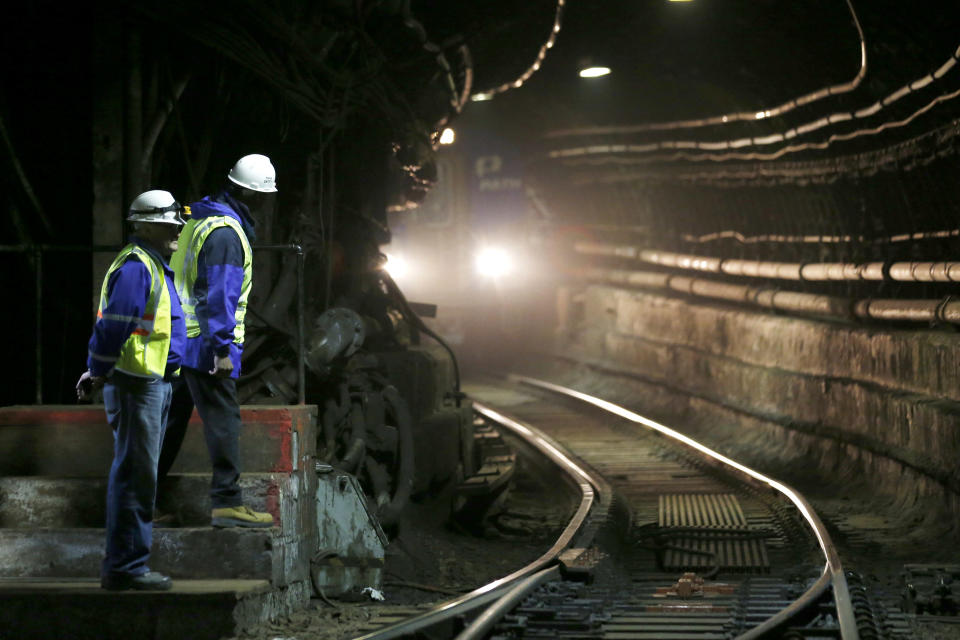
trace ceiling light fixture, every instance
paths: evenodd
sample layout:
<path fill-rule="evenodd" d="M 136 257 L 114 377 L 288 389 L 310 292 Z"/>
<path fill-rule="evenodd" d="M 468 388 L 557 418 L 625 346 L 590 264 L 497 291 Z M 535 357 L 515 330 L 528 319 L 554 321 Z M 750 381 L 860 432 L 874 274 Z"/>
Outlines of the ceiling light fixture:
<path fill-rule="evenodd" d="M 778 106 L 767 109 L 733 113 L 698 119 L 649 123 L 629 126 L 609 127 L 589 127 L 548 133 L 547 137 L 556 137 L 590 135 L 631 134 L 649 131 L 659 131 L 696 128 L 719 124 L 753 120 L 781 116 L 795 109 L 829 97 L 852 92 L 860 85 L 867 71 L 867 53 L 864 33 L 856 12 L 850 0 L 846 0 L 852 21 L 858 35 L 860 54 L 860 67 L 854 78 L 850 81 L 821 88 L 809 93 L 792 98 Z M 949 61 L 930 76 L 938 80 L 956 61 Z M 914 90 L 929 84 L 929 80 L 921 79 L 909 85 Z M 756 113 L 765 113 L 759 119 Z M 690 1 L 688 0 L 670 0 L 674 1 Z M 958 53 L 954 58 L 960 58 Z"/>
<path fill-rule="evenodd" d="M 610 67 L 600 66 L 590 66 L 581 69 L 579 72 L 579 76 L 583 78 L 593 78 L 605 76 L 611 73 Z"/>

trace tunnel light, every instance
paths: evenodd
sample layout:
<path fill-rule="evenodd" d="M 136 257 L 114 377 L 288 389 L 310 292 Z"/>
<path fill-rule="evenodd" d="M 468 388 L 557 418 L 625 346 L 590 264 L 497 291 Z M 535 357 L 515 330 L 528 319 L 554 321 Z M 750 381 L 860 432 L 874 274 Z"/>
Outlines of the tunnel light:
<path fill-rule="evenodd" d="M 579 72 L 579 76 L 583 78 L 592 78 L 605 76 L 611 73 L 610 67 L 600 66 L 591 66 L 581 69 Z"/>
<path fill-rule="evenodd" d="M 455 131 L 451 128 L 448 127 L 443 130 L 441 135 L 439 139 L 439 143 L 443 145 L 448 145 L 452 144 L 455 140 Z"/>
<path fill-rule="evenodd" d="M 402 279 L 409 274 L 409 266 L 405 260 L 399 256 L 388 253 L 385 253 L 386 261 L 383 266 L 383 268 L 394 280 L 398 280 Z"/>
<path fill-rule="evenodd" d="M 513 261 L 507 252 L 501 249 L 495 248 L 487 248 L 482 250 L 477 254 L 475 264 L 478 273 L 483 276 L 493 278 L 498 278 L 510 274 L 513 270 Z"/>

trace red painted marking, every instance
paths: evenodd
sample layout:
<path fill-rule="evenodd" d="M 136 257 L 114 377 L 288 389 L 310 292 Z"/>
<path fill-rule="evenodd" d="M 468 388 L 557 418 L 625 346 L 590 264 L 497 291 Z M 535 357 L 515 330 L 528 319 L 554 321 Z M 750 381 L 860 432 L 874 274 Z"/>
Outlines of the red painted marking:
<path fill-rule="evenodd" d="M 43 405 L 35 407 L 25 406 L 0 407 L 0 425 L 16 426 L 25 425 L 37 426 L 54 424 L 61 425 L 106 425 L 106 418 L 103 406 L 97 405 L 86 406 L 52 405 Z"/>
<path fill-rule="evenodd" d="M 280 513 L 280 491 L 278 485 L 274 482 L 271 483 L 267 490 L 266 501 L 266 510 L 273 516 L 275 524 L 281 524 Z"/>
<path fill-rule="evenodd" d="M 296 465 L 293 448 L 293 432 L 298 432 L 300 452 L 309 451 L 311 445 L 306 441 L 311 435 L 310 425 L 315 415 L 315 407 L 309 406 L 246 406 L 241 409 L 241 418 L 246 439 L 242 441 L 245 446 L 254 446 L 272 452 L 272 462 L 269 466 L 269 471 L 291 473 Z M 88 426 L 103 428 L 107 424 L 104 409 L 101 405 L 78 406 L 64 405 L 24 406 L 0 407 L 0 426 L 46 426 L 53 425 L 70 428 L 82 428 Z M 189 420 L 192 427 L 201 428 L 202 422 L 195 410 Z"/>
<path fill-rule="evenodd" d="M 275 412 L 274 416 L 278 420 L 265 423 L 269 427 L 267 431 L 268 437 L 279 445 L 276 451 L 277 456 L 270 470 L 276 472 L 289 472 L 293 470 L 292 433 L 294 426 L 293 416 L 289 410 Z"/>
<path fill-rule="evenodd" d="M 306 440 L 315 436 L 310 428 L 316 417 L 316 407 L 311 405 L 301 406 L 246 406 L 241 409 L 241 418 L 244 424 L 244 431 L 251 436 L 245 442 L 245 446 L 252 446 L 274 451 L 274 460 L 270 468 L 271 472 L 292 473 L 295 464 L 293 448 L 293 432 L 298 432 L 301 457 L 312 445 Z M 70 405 L 39 405 L 35 406 L 22 406 L 0 407 L 0 426 L 20 427 L 25 426 L 35 427 L 50 426 L 69 428 L 95 427 L 109 434 L 103 405 L 74 406 Z M 266 508 L 279 524 L 281 510 L 280 497 L 280 487 L 272 482 L 267 492 Z M 198 414 L 194 410 L 190 422 L 195 428 L 202 428 Z"/>

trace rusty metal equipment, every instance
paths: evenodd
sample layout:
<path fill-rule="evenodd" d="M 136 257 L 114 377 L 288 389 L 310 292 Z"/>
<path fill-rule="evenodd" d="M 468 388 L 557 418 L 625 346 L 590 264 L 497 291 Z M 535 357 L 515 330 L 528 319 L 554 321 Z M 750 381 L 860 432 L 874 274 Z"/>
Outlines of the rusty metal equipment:
<path fill-rule="evenodd" d="M 497 513 L 497 506 L 505 497 L 514 474 L 516 465 L 516 455 L 493 427 L 481 420 L 474 422 L 473 441 L 474 472 L 466 476 L 457 485 L 454 496 L 451 520 L 464 528 L 479 533 Z"/>
<path fill-rule="evenodd" d="M 317 510 L 317 525 L 320 547 L 311 560 L 310 574 L 314 589 L 319 595 L 336 597 L 355 592 L 359 593 L 368 588 L 379 590 L 382 584 L 385 553 L 387 539 L 374 514 L 368 509 L 366 498 L 356 478 L 347 473 L 336 471 L 327 465 L 318 465 Z"/>
<path fill-rule="evenodd" d="M 924 565 L 912 564 L 905 565 L 902 575 L 903 584 L 901 609 L 908 613 L 942 616 L 957 616 L 960 612 L 960 606 L 953 590 L 953 584 L 960 576 L 960 565 Z"/>
<path fill-rule="evenodd" d="M 322 415 L 322 430 L 320 448 L 324 461 L 341 471 L 356 474 L 373 499 L 380 523 L 393 524 L 408 501 L 412 489 L 414 457 L 411 420 L 405 402 L 394 387 L 378 372 L 376 358 L 370 355 L 356 357 L 338 385 L 336 396 L 327 398 Z"/>
<path fill-rule="evenodd" d="M 317 319 L 305 357 L 310 363 L 311 369 L 319 371 L 329 366 L 340 356 L 348 357 L 353 355 L 363 343 L 366 333 L 365 326 L 361 317 L 352 309 L 338 307 L 327 310 Z"/>
<path fill-rule="evenodd" d="M 322 431 L 318 434 L 318 449 L 321 461 L 340 471 L 355 475 L 372 498 L 378 520 L 385 525 L 394 523 L 410 496 L 413 482 L 414 449 L 411 418 L 406 402 L 387 378 L 376 355 L 358 351 L 363 344 L 365 333 L 363 321 L 357 312 L 344 308 L 334 308 L 325 312 L 318 318 L 306 358 L 309 368 L 329 381 L 321 416 Z"/>

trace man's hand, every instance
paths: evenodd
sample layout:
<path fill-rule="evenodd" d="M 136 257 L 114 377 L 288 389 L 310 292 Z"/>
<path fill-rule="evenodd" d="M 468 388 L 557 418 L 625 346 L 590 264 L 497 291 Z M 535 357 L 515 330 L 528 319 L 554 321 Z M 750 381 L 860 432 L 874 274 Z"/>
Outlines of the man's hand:
<path fill-rule="evenodd" d="M 229 355 L 227 356 L 215 356 L 214 367 L 209 373 L 218 377 L 229 378 L 233 371 L 234 367 Z"/>
<path fill-rule="evenodd" d="M 78 401 L 83 401 L 90 400 L 96 391 L 103 387 L 105 382 L 105 378 L 101 376 L 95 376 L 88 370 L 82 374 L 76 385 L 76 389 Z"/>

